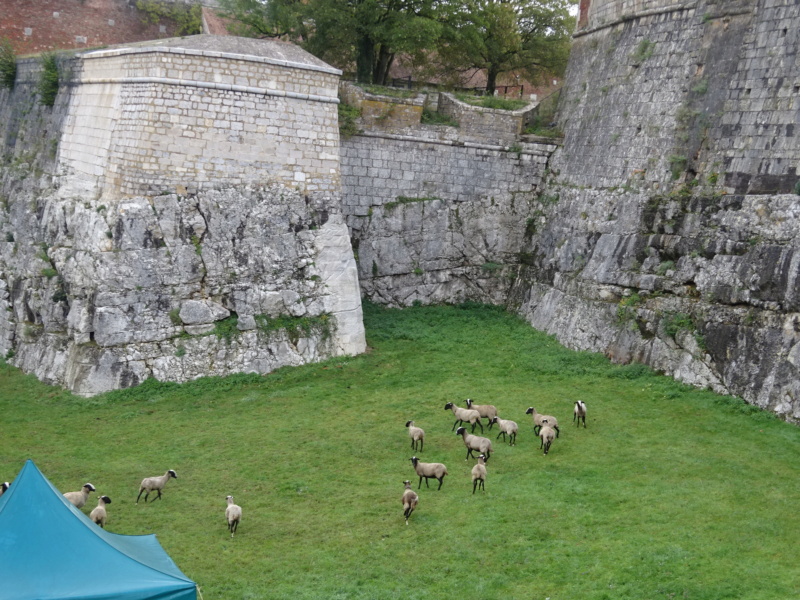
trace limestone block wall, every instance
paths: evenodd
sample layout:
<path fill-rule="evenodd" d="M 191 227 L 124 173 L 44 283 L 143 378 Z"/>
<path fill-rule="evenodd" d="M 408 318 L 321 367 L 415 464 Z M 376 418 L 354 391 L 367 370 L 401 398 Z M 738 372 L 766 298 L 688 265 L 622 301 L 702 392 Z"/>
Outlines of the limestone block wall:
<path fill-rule="evenodd" d="M 139 383 L 148 377 L 176 381 L 235 372 L 268 372 L 277 368 L 363 352 L 365 343 L 356 266 L 341 206 L 336 115 L 336 72 L 291 46 L 273 42 L 203 36 L 165 42 L 164 48 L 116 50 L 75 60 L 64 74 L 54 108 L 41 106 L 36 99 L 37 64 L 24 64 L 14 90 L 0 94 L 0 136 L 4 158 L 0 173 L 0 350 L 12 363 L 50 383 L 61 384 L 85 396 Z M 301 72 L 297 77 L 284 77 L 282 70 Z"/>
<path fill-rule="evenodd" d="M 554 144 L 521 142 L 513 149 L 503 146 L 464 142 L 452 128 L 439 126 L 396 135 L 371 130 L 342 142 L 342 178 L 344 209 L 358 260 L 359 277 L 363 294 L 375 301 L 403 307 L 416 301 L 426 303 L 472 300 L 503 304 L 518 267 L 520 250 L 541 212 L 540 187 Z"/>
<path fill-rule="evenodd" d="M 639 360 L 688 382 L 737 395 L 793 421 L 800 421 L 800 388 L 797 383 L 798 257 L 797 228 L 800 200 L 796 193 L 800 144 L 794 130 L 800 113 L 796 53 L 800 8 L 793 0 L 664 2 L 622 16 L 625 3 L 591 1 L 589 15 L 610 15 L 604 25 L 597 20 L 576 35 L 558 118 L 565 133 L 564 145 L 551 158 L 552 177 L 544 193 L 560 198 L 550 206 L 525 251 L 529 258 L 512 293 L 512 301 L 533 325 L 555 334 L 570 347 L 600 351 L 619 361 Z"/>
<path fill-rule="evenodd" d="M 439 99 L 438 108 L 439 112 L 450 117 L 459 123 L 460 137 L 467 139 L 497 144 L 512 144 L 522 132 L 528 113 L 532 111 L 535 105 L 531 105 L 514 111 L 499 110 L 473 106 L 460 101 L 451 94 L 441 93 Z"/>
<path fill-rule="evenodd" d="M 340 85 L 340 96 L 343 102 L 360 109 L 361 113 L 360 119 L 365 128 L 389 131 L 396 131 L 411 127 L 419 127 L 424 105 L 427 99 L 425 94 L 419 94 L 409 97 L 396 97 L 384 96 L 368 93 L 360 87 L 343 81 Z"/>
<path fill-rule="evenodd" d="M 71 113 L 62 142 L 60 160 L 69 171 L 69 179 L 99 194 L 147 194 L 170 190 L 197 190 L 226 185 L 241 185 L 268 178 L 312 191 L 327 192 L 338 189 L 337 122 L 336 114 L 338 71 L 328 67 L 210 50 L 163 47 L 147 47 L 98 51 L 85 55 L 73 80 L 75 109 Z"/>

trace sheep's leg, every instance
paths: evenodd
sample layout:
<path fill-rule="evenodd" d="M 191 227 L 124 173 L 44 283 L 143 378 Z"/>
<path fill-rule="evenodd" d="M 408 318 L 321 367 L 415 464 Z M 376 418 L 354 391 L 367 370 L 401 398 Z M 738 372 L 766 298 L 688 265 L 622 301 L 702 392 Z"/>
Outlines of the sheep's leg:
<path fill-rule="evenodd" d="M 501 431 L 498 435 L 497 437 L 496 435 L 496 440 L 500 438 L 501 435 L 503 435 L 504 442 L 505 440 L 505 436 L 504 432 Z"/>
<path fill-rule="evenodd" d="M 419 482 L 418 489 L 422 488 L 421 487 L 421 485 L 423 477 L 421 475 L 419 478 Z M 426 483 L 427 485 L 427 481 L 426 479 Z"/>
<path fill-rule="evenodd" d="M 158 497 L 154 498 L 153 502 L 158 499 L 161 499 L 161 493 L 160 489 L 157 489 L 157 496 Z"/>
<path fill-rule="evenodd" d="M 476 480 L 473 481 L 473 494 L 475 494 L 475 492 L 478 482 L 477 478 Z"/>
<path fill-rule="evenodd" d="M 559 426 L 554 426 L 554 428 L 556 432 L 556 437 L 559 437 L 560 435 L 560 431 L 558 427 Z"/>
<path fill-rule="evenodd" d="M 468 460 L 471 455 L 472 451 L 470 448 L 467 448 L 467 453 L 465 459 L 466 460 Z"/>
<path fill-rule="evenodd" d="M 478 418 L 477 423 L 480 427 L 482 435 L 484 433 L 484 429 L 482 423 L 480 419 L 479 420 Z M 474 424 L 473 426 L 473 431 L 474 429 Z"/>
<path fill-rule="evenodd" d="M 144 488 L 141 488 L 137 497 L 136 503 L 138 504 L 140 498 L 142 493 L 144 490 Z M 146 499 L 145 500 L 146 502 Z"/>
<path fill-rule="evenodd" d="M 440 490 L 442 486 L 444 476 L 440 477 L 442 478 L 438 478 L 439 480 L 439 488 L 438 486 L 437 490 Z"/>
<path fill-rule="evenodd" d="M 456 425 L 460 423 L 461 421 L 457 419 L 456 420 L 452 428 L 451 427 L 451 431 L 454 431 L 456 427 Z"/>
<path fill-rule="evenodd" d="M 424 439 L 420 439 L 419 442 L 419 451 L 422 452 L 423 450 L 424 443 Z"/>
<path fill-rule="evenodd" d="M 516 435 L 516 433 L 513 433 L 511 436 L 510 446 L 511 445 L 515 445 Z"/>

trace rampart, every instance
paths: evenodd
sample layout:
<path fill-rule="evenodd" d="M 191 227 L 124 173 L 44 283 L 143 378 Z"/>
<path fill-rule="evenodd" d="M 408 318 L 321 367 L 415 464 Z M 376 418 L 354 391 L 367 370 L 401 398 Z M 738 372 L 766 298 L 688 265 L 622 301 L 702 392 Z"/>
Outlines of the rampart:
<path fill-rule="evenodd" d="M 661 2 L 583 1 L 582 26 L 576 34 L 558 118 L 565 134 L 564 145 L 553 155 L 546 194 L 559 196 L 526 249 L 529 258 L 511 300 L 534 326 L 553 333 L 571 347 L 604 352 L 616 361 L 642 361 L 686 381 L 743 397 L 790 420 L 800 420 L 798 373 L 798 259 L 797 216 L 800 212 L 797 165 L 800 155 L 795 128 L 799 114 L 800 69 L 796 60 L 800 7 L 796 2 L 779 0 Z"/>
<path fill-rule="evenodd" d="M 356 269 L 341 208 L 336 107 L 338 72 L 293 46 L 281 43 L 202 36 L 93 53 L 61 63 L 61 85 L 53 109 L 37 104 L 38 61 L 22 62 L 13 92 L 0 92 L 4 158 L 0 223 L 0 351 L 26 371 L 84 394 L 133 385 L 150 376 L 175 381 L 236 371 L 269 372 L 277 367 L 361 352 L 365 346 Z"/>

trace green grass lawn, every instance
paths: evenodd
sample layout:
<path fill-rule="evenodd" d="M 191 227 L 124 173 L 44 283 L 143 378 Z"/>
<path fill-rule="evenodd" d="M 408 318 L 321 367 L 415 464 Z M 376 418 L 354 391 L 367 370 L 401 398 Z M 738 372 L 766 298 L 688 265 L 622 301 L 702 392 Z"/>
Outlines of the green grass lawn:
<path fill-rule="evenodd" d="M 108 530 L 126 534 L 155 533 L 180 568 L 200 585 L 204 600 L 280 598 L 617 600 L 622 599 L 788 599 L 800 597 L 800 430 L 738 401 L 684 386 L 639 366 L 613 366 L 597 354 L 571 352 L 501 309 L 479 306 L 410 308 L 400 311 L 367 305 L 364 310 L 370 352 L 299 368 L 286 368 L 266 376 L 243 375 L 179 385 L 151 383 L 85 400 L 43 384 L 0 362 L 0 480 L 11 480 L 29 457 L 61 491 L 77 490 L 88 480 L 110 498 Z M 471 466 L 445 403 L 467 399 L 497 405 L 501 417 L 519 422 L 520 430 L 515 448 L 494 440 L 485 493 L 472 494 Z M 427 432 L 422 461 L 445 463 L 450 471 L 440 492 L 423 484 L 418 508 L 405 526 L 400 500 L 405 478 L 417 485 L 405 423 L 410 418 Z M 559 418 L 561 434 L 545 458 L 525 410 L 530 406 Z M 167 483 L 162 501 L 135 504 L 139 481 L 172 468 L 180 477 Z M 224 520 L 225 496 L 232 494 L 245 511 L 238 534 L 231 540 Z M 587 430 L 572 427 L 572 403 L 579 398 L 588 404 Z"/>

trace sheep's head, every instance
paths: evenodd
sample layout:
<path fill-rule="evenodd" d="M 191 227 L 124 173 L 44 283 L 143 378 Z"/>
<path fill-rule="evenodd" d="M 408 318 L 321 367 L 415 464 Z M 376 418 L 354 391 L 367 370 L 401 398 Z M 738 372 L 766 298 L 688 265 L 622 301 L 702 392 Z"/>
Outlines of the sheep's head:
<path fill-rule="evenodd" d="M 456 431 L 456 435 L 461 435 L 466 432 L 466 429 L 463 427 L 459 427 Z"/>
<path fill-rule="evenodd" d="M 531 414 L 533 413 L 535 409 L 533 407 L 529 407 L 526 411 L 525 415 L 526 414 Z"/>
<path fill-rule="evenodd" d="M 416 465 L 419 460 L 416 456 L 412 456 L 410 459 L 413 465 Z"/>
<path fill-rule="evenodd" d="M 406 427 L 410 427 L 414 422 L 412 420 L 408 420 L 405 425 Z"/>
<path fill-rule="evenodd" d="M 498 417 L 496 416 L 490 420 L 490 423 L 498 423 Z"/>
<path fill-rule="evenodd" d="M 452 402 L 448 402 L 444 407 L 444 410 L 448 410 L 452 409 L 453 405 L 453 403 Z"/>
<path fill-rule="evenodd" d="M 88 483 L 84 484 L 83 488 L 86 488 L 89 492 L 93 492 L 97 489 L 91 483 Z"/>
<path fill-rule="evenodd" d="M 406 480 L 403 482 L 406 487 L 410 487 L 411 486 L 411 482 L 408 480 Z"/>
<path fill-rule="evenodd" d="M 110 504 L 112 502 L 110 498 L 110 497 L 104 495 L 99 498 L 106 504 Z"/>
<path fill-rule="evenodd" d="M 177 475 L 175 471 L 170 469 L 168 472 L 170 476 L 170 478 L 177 478 Z"/>

